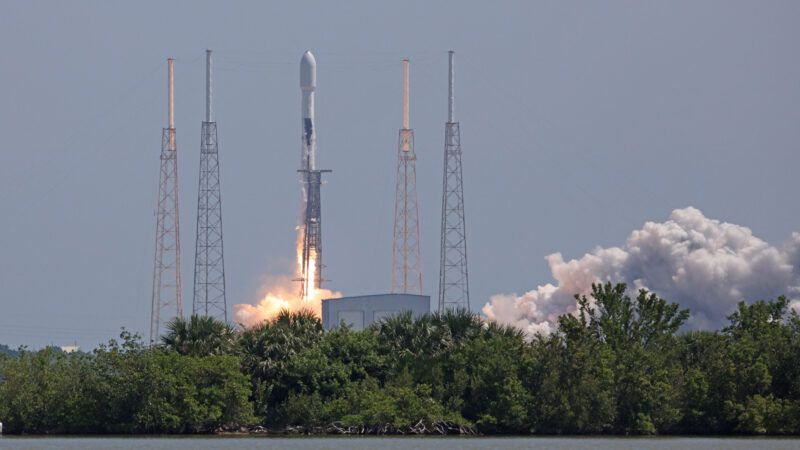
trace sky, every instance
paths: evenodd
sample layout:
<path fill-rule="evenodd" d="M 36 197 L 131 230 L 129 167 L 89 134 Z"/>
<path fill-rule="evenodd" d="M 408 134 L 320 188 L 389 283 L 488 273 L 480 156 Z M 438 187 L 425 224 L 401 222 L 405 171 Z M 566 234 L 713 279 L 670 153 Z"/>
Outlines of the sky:
<path fill-rule="evenodd" d="M 675 209 L 692 206 L 711 218 L 740 225 L 774 246 L 788 240 L 800 221 L 796 199 L 800 110 L 800 3 L 791 1 L 556 2 L 367 1 L 317 2 L 110 2 L 6 1 L 0 8 L 0 293 L 0 342 L 11 346 L 78 345 L 88 349 L 118 334 L 121 327 L 146 334 L 149 324 L 161 128 L 166 126 L 166 58 L 174 56 L 185 304 L 190 305 L 200 131 L 204 110 L 204 49 L 214 49 L 215 118 L 218 122 L 228 303 L 255 303 L 267 277 L 291 274 L 299 196 L 297 177 L 300 127 L 299 61 L 304 50 L 314 51 L 318 67 L 317 107 L 318 167 L 332 169 L 323 190 L 324 256 L 329 287 L 346 295 L 386 292 L 390 288 L 395 151 L 401 120 L 401 59 L 411 58 L 411 125 L 415 130 L 424 291 L 435 297 L 437 288 L 444 126 L 447 110 L 447 50 L 456 50 L 456 118 L 461 124 L 472 308 L 477 311 L 496 294 L 521 294 L 553 280 L 546 256 L 559 251 L 566 259 L 579 258 L 596 248 L 618 245 L 648 221 L 664 222 Z"/>

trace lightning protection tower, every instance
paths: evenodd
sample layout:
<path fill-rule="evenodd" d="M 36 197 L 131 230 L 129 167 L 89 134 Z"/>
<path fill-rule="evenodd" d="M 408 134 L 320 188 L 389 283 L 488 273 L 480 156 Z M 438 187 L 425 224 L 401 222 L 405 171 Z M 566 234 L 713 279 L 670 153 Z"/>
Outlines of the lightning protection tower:
<path fill-rule="evenodd" d="M 403 59 L 403 124 L 399 132 L 397 158 L 396 187 L 393 242 L 392 293 L 399 293 L 422 294 L 422 285 L 418 211 L 416 185 L 416 157 L 414 147 L 414 130 L 409 128 L 409 59 Z"/>
<path fill-rule="evenodd" d="M 211 59 L 211 50 L 206 50 L 206 103 L 205 118 L 201 126 L 200 164 L 198 194 L 194 278 L 193 301 L 193 314 L 212 317 L 227 322 L 227 313 L 223 248 L 222 214 L 217 133 L 217 124 L 212 118 Z"/>
<path fill-rule="evenodd" d="M 153 344 L 159 339 L 162 323 L 172 316 L 173 311 L 177 317 L 182 316 L 180 256 L 180 240 L 176 134 L 174 124 L 174 59 L 168 58 L 168 127 L 162 130 L 162 147 L 160 157 L 160 167 L 159 190 L 157 207 L 156 244 L 154 263 L 150 334 L 150 343 Z"/>
<path fill-rule="evenodd" d="M 469 309 L 469 297 L 467 256 L 462 169 L 462 153 L 460 143 L 460 127 L 454 116 L 454 52 L 449 50 L 448 107 L 448 120 L 445 126 L 444 166 L 440 257 L 439 304 L 440 313 L 449 308 L 460 308 Z"/>

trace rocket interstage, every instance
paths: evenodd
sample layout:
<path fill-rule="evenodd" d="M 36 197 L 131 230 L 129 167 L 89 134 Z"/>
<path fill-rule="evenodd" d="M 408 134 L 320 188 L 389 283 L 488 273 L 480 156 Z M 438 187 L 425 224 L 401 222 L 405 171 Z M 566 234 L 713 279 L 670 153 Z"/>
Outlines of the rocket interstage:
<path fill-rule="evenodd" d="M 322 275 L 322 247 L 321 198 L 322 173 L 330 172 L 330 170 L 316 170 L 316 144 L 315 107 L 314 100 L 316 85 L 316 62 L 312 52 L 306 51 L 301 58 L 300 69 L 300 86 L 302 95 L 301 114 L 301 166 L 298 171 L 301 175 L 301 213 L 298 237 L 298 280 L 301 284 L 300 296 L 303 301 L 313 298 L 316 291 L 321 288 L 324 279 Z"/>

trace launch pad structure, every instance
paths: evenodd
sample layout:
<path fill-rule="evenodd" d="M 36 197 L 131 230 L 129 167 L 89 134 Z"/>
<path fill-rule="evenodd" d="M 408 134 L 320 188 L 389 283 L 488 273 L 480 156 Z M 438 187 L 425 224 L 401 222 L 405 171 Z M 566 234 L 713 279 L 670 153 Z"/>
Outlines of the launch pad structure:
<path fill-rule="evenodd" d="M 211 50 L 206 50 L 206 114 L 201 126 L 201 142 L 192 313 L 227 321 L 227 306 L 222 229 L 222 214 L 217 127 L 212 115 Z M 174 317 L 182 317 L 180 238 L 176 133 L 174 119 L 174 59 L 168 58 L 168 127 L 163 129 L 160 169 L 151 311 L 150 338 L 151 346 L 159 339 L 164 323 Z M 438 305 L 439 312 L 458 308 L 469 309 L 469 295 L 460 126 L 454 115 L 454 51 L 449 51 L 448 116 L 445 129 Z M 300 300 L 316 299 L 325 280 L 323 272 L 322 217 L 321 187 L 323 174 L 332 172 L 316 168 L 316 132 L 315 113 L 316 61 L 312 52 L 306 51 L 300 60 L 301 116 L 301 162 L 300 166 L 301 204 L 298 231 L 298 264 L 296 281 L 300 282 Z M 422 296 L 419 213 L 416 183 L 416 160 L 414 134 L 409 118 L 409 60 L 404 58 L 402 66 L 402 125 L 398 134 L 395 202 L 393 236 L 391 294 Z"/>
<path fill-rule="evenodd" d="M 300 297 L 305 300 L 313 294 L 313 290 L 321 288 L 324 280 L 322 276 L 322 230 L 321 207 L 321 193 L 320 189 L 322 182 L 321 178 L 322 174 L 331 172 L 331 170 L 302 170 L 298 170 L 302 175 L 307 196 L 303 220 L 303 242 L 301 276 L 301 288 Z"/>
<path fill-rule="evenodd" d="M 150 334 L 149 339 L 151 346 L 159 339 L 162 325 L 168 317 L 182 317 L 180 235 L 179 216 L 178 181 L 176 132 L 174 122 L 174 58 L 168 58 L 168 127 L 162 130 L 162 145 L 160 157 L 160 166 L 159 189 L 156 216 L 156 243 L 152 292 Z"/>
<path fill-rule="evenodd" d="M 438 308 L 441 313 L 448 309 L 469 309 L 469 291 L 467 257 L 466 225 L 465 221 L 462 164 L 462 153 L 460 139 L 460 124 L 455 120 L 454 111 L 454 51 L 448 51 L 449 66 L 448 87 L 448 119 L 445 125 L 445 140 L 442 209 L 440 256 L 439 303 Z"/>
<path fill-rule="evenodd" d="M 212 115 L 212 99 L 211 76 L 212 50 L 206 50 L 206 103 L 205 118 L 201 125 L 201 139 L 198 193 L 193 296 L 192 313 L 196 315 L 208 316 L 227 323 L 226 284 L 224 262 L 222 217 L 222 205 L 219 164 L 217 126 Z"/>
<path fill-rule="evenodd" d="M 422 294 L 422 281 L 419 232 L 419 220 L 416 183 L 416 157 L 414 145 L 414 131 L 410 128 L 409 117 L 409 59 L 403 59 L 403 86 L 402 90 L 403 102 L 403 121 L 398 140 L 395 205 L 393 236 L 393 252 L 391 293 Z"/>

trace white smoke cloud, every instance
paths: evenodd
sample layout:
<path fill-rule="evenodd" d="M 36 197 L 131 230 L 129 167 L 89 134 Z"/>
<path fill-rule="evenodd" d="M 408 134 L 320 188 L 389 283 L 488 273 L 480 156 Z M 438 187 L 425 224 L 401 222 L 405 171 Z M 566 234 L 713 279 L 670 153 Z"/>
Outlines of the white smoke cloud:
<path fill-rule="evenodd" d="M 687 325 L 691 328 L 716 329 L 726 324 L 725 317 L 735 310 L 737 302 L 771 299 L 783 294 L 792 298 L 791 307 L 800 311 L 800 279 L 794 268 L 800 265 L 800 233 L 795 233 L 785 246 L 777 248 L 754 236 L 748 228 L 707 218 L 696 208 L 675 209 L 664 223 L 647 222 L 640 230 L 633 231 L 622 247 L 598 248 L 578 259 L 566 261 L 559 252 L 546 257 L 556 284 L 544 284 L 520 296 L 513 294 L 494 294 L 481 310 L 489 319 L 520 327 L 531 335 L 538 332 L 548 333 L 554 330 L 559 316 L 578 310 L 573 294 L 590 292 L 592 282 L 625 282 L 633 289 L 646 288 L 666 299 L 692 311 Z"/>

